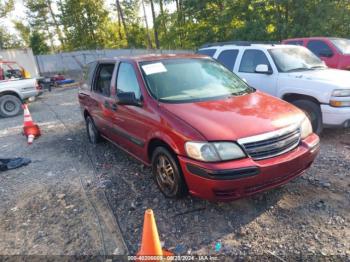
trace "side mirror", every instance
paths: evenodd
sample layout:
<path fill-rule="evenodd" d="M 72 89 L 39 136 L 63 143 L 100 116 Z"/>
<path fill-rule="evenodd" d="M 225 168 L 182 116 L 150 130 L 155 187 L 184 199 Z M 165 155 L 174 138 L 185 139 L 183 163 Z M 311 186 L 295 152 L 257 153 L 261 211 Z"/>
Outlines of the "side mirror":
<path fill-rule="evenodd" d="M 129 105 L 140 106 L 143 104 L 137 98 L 136 100 L 135 93 L 133 92 L 124 92 L 126 93 L 121 93 L 117 94 L 117 103 L 120 105 Z"/>
<path fill-rule="evenodd" d="M 272 73 L 271 69 L 270 71 L 268 65 L 264 64 L 259 64 L 258 66 L 257 64 L 255 71 L 256 73 L 265 74 L 270 74 L 268 75 L 272 74 Z"/>

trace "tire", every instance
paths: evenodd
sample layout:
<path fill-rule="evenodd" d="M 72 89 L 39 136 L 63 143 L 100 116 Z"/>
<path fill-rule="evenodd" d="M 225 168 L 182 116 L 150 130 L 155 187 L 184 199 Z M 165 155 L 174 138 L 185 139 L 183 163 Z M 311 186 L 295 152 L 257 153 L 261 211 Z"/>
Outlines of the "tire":
<path fill-rule="evenodd" d="M 160 190 L 166 198 L 181 198 L 187 195 L 188 191 L 186 183 L 185 183 L 180 165 L 178 163 L 176 156 L 167 149 L 161 146 L 155 149 L 152 155 L 152 172 L 154 176 L 156 182 Z"/>
<path fill-rule="evenodd" d="M 13 117 L 20 114 L 22 111 L 22 101 L 17 96 L 13 95 L 4 95 L 0 97 L 0 116 L 3 117 Z"/>
<path fill-rule="evenodd" d="M 90 143 L 94 144 L 98 144 L 101 140 L 101 136 L 97 128 L 96 127 L 94 122 L 90 116 L 87 116 L 86 119 L 86 125 L 87 135 L 90 142 Z"/>
<path fill-rule="evenodd" d="M 312 126 L 314 132 L 319 135 L 322 132 L 323 128 L 322 117 L 322 113 L 319 105 L 314 102 L 307 100 L 297 100 L 292 102 L 292 104 L 293 104 L 302 110 L 303 110 L 311 122 Z"/>

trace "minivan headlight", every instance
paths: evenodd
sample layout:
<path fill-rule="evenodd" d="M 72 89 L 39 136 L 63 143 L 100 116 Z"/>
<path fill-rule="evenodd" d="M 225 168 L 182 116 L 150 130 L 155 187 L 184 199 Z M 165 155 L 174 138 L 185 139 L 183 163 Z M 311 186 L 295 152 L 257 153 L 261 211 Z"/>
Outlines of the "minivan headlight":
<path fill-rule="evenodd" d="M 301 139 L 304 139 L 313 133 L 313 129 L 310 121 L 308 117 L 304 117 L 306 118 L 302 121 L 300 129 L 301 129 Z"/>
<path fill-rule="evenodd" d="M 189 157 L 198 160 L 208 162 L 214 162 L 230 160 L 242 158 L 246 156 L 242 150 L 237 144 L 230 142 L 185 142 L 185 150 L 188 156 Z"/>
<path fill-rule="evenodd" d="M 350 98 L 350 89 L 336 89 L 338 90 L 334 90 L 332 93 L 332 96 L 337 97 L 347 97 L 349 96 Z"/>

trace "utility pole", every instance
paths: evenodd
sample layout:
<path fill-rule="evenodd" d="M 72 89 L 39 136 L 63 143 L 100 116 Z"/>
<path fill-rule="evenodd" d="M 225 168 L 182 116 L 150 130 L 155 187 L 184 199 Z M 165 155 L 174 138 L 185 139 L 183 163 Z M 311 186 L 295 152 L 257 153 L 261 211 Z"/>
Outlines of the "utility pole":
<path fill-rule="evenodd" d="M 154 33 L 156 48 L 159 49 L 160 49 L 160 45 L 158 35 L 158 24 L 156 20 L 156 18 L 154 6 L 153 0 L 150 0 L 151 7 L 152 13 L 153 25 Z"/>
<path fill-rule="evenodd" d="M 142 0 L 142 4 L 144 15 L 145 24 L 147 33 L 148 47 L 148 48 L 152 49 L 152 44 L 149 32 L 149 28 L 147 18 L 145 5 L 144 0 Z"/>

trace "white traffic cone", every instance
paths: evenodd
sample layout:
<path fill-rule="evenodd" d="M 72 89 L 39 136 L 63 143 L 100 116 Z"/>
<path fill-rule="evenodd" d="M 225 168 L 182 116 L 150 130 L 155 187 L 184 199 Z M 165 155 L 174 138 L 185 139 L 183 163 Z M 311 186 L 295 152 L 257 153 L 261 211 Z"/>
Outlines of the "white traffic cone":
<path fill-rule="evenodd" d="M 33 143 L 35 136 L 31 134 L 29 135 L 28 136 L 28 144 L 31 145 Z"/>

